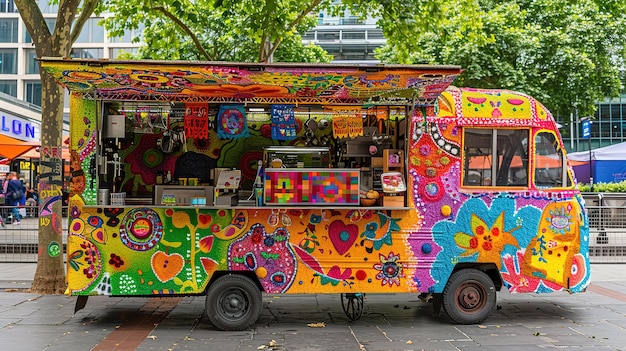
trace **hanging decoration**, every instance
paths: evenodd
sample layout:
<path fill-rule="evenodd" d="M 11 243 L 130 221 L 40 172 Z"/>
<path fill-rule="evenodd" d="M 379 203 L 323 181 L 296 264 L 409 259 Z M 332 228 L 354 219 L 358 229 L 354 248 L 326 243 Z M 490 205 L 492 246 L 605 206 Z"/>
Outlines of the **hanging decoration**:
<path fill-rule="evenodd" d="M 296 139 L 297 127 L 294 115 L 294 105 L 278 104 L 274 104 L 272 107 L 271 122 L 272 120 L 272 139 L 286 141 Z"/>
<path fill-rule="evenodd" d="M 333 136 L 336 138 L 352 138 L 360 136 L 363 136 L 363 121 L 361 115 L 361 108 L 358 106 L 342 106 L 340 107 L 328 107 L 324 109 L 333 114 Z"/>
<path fill-rule="evenodd" d="M 208 113 L 209 107 L 207 103 L 186 103 L 185 108 L 184 125 L 186 137 L 194 139 L 209 139 L 209 124 Z"/>
<path fill-rule="evenodd" d="M 249 137 L 249 133 L 246 120 L 245 107 L 242 105 L 221 105 L 218 113 L 217 122 L 217 127 L 218 137 L 221 139 L 229 139 L 233 140 L 241 138 Z"/>

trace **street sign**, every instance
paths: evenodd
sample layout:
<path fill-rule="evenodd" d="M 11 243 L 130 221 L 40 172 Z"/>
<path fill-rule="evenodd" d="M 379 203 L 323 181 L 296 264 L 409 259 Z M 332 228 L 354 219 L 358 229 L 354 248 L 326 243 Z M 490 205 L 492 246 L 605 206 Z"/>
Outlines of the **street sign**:
<path fill-rule="evenodd" d="M 584 120 L 582 124 L 582 138 L 585 139 L 589 139 L 591 134 L 591 121 L 589 120 Z"/>

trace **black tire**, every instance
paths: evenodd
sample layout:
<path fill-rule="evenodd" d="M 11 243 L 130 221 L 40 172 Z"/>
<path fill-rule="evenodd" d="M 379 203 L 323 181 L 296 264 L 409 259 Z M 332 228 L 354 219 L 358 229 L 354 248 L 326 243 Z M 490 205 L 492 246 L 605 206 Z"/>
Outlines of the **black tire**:
<path fill-rule="evenodd" d="M 217 279 L 209 288 L 206 299 L 206 313 L 211 322 L 219 329 L 229 331 L 235 331 L 247 329 L 254 324 L 260 315 L 262 308 L 262 295 L 258 286 L 248 277 L 241 275 L 226 275 Z"/>
<path fill-rule="evenodd" d="M 463 269 L 453 273 L 450 277 L 443 292 L 443 306 L 446 313 L 455 323 L 462 324 L 475 324 L 483 322 L 490 314 L 496 303 L 496 292 L 494 284 L 490 277 L 482 271 L 475 269 Z"/>

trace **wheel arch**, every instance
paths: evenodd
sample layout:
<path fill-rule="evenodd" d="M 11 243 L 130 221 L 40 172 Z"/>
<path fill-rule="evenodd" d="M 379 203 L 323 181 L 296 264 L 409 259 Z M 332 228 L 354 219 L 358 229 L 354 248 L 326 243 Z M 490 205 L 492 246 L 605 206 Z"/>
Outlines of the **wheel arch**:
<path fill-rule="evenodd" d="M 503 281 L 499 271 L 495 263 L 484 263 L 468 262 L 466 263 L 458 263 L 454 268 L 450 275 L 450 276 L 455 272 L 463 269 L 467 269 L 471 268 L 480 270 L 487 274 L 492 281 L 497 291 L 501 291 L 503 285 Z"/>
<path fill-rule="evenodd" d="M 207 294 L 209 289 L 214 282 L 221 277 L 227 275 L 239 275 L 244 276 L 252 280 L 261 292 L 265 292 L 256 274 L 252 271 L 215 271 L 211 277 L 208 284 L 204 288 L 203 296 Z"/>

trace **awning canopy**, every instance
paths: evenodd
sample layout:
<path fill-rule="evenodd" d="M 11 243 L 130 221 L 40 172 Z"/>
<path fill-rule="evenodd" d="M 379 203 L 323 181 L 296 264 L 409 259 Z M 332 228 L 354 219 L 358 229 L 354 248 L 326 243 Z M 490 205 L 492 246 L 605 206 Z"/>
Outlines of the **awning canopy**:
<path fill-rule="evenodd" d="M 14 159 L 31 150 L 35 148 L 41 144 L 35 141 L 25 141 L 17 139 L 1 134 L 0 135 L 0 156 L 9 159 Z"/>
<path fill-rule="evenodd" d="M 34 141 L 29 142 L 16 139 L 0 134 L 0 159 L 5 158 L 9 160 L 20 158 L 39 158 L 40 154 L 38 149 L 40 146 L 40 142 Z M 69 145 L 69 136 L 64 136 L 63 139 L 62 151 L 64 159 L 69 160 L 69 153 L 68 149 Z"/>
<path fill-rule="evenodd" d="M 117 100 L 205 101 L 222 102 L 229 101 L 269 103 L 299 103 L 322 104 L 332 102 L 351 104 L 405 104 L 411 102 L 422 104 L 434 104 L 437 98 L 454 80 L 462 71 L 460 66 L 400 65 L 357 65 L 335 64 L 275 63 L 242 63 L 186 61 L 152 61 L 148 60 L 130 61 L 95 59 L 76 59 L 42 58 L 42 68 L 54 76 L 56 80 L 73 92 L 93 93 L 95 98 Z"/>
<path fill-rule="evenodd" d="M 38 148 L 40 146 L 38 142 L 36 146 L 36 147 L 31 148 L 28 152 L 24 153 L 19 156 L 21 158 L 27 159 L 32 158 L 40 158 L 40 152 Z M 70 160 L 69 143 L 69 136 L 65 136 L 63 137 L 62 146 L 62 156 L 64 160 L 68 161 Z"/>

